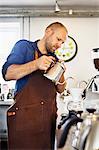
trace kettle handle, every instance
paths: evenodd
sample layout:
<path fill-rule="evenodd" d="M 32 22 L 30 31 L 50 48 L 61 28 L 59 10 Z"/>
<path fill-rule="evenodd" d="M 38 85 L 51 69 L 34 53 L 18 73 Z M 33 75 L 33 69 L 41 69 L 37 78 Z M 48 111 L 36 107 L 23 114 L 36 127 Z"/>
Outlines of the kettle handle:
<path fill-rule="evenodd" d="M 65 126 L 63 131 L 61 135 L 60 142 L 59 140 L 58 148 L 62 148 L 64 146 L 67 139 L 67 137 L 69 130 L 70 129 L 72 125 L 79 123 L 77 122 L 82 122 L 83 120 L 77 116 L 78 115 L 72 112 L 73 113 L 69 116 L 71 117 L 68 117 L 68 120 L 67 118 L 64 124 L 64 126 Z"/>

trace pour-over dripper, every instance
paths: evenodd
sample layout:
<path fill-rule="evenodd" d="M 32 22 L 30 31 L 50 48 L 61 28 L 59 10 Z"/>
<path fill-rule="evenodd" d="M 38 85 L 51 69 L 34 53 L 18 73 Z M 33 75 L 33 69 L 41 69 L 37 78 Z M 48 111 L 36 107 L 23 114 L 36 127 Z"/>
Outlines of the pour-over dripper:
<path fill-rule="evenodd" d="M 79 111 L 83 111 L 83 97 L 82 99 L 83 89 L 81 88 L 70 88 L 69 90 L 72 100 L 68 102 L 67 107 L 68 110 L 73 110 L 77 112 Z"/>
<path fill-rule="evenodd" d="M 81 88 L 70 88 L 69 91 L 72 97 L 73 101 L 78 101 L 82 99 L 83 89 Z"/>

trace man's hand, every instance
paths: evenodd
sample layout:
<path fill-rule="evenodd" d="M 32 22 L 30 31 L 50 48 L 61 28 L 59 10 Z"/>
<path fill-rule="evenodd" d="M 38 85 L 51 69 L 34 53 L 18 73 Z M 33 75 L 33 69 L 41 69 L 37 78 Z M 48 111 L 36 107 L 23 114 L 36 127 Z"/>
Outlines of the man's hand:
<path fill-rule="evenodd" d="M 48 56 L 44 55 L 40 57 L 41 58 L 36 59 L 36 64 L 37 62 L 36 66 L 37 64 L 38 69 L 46 71 L 51 65 L 53 62 L 54 64 L 55 58 L 52 56 Z"/>

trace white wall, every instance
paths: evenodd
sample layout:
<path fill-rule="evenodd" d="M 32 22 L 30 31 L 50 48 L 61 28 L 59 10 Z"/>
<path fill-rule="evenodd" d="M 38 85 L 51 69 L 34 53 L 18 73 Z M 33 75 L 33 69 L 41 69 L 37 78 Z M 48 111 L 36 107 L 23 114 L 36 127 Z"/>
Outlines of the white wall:
<path fill-rule="evenodd" d="M 35 40 L 43 37 L 45 28 L 51 23 L 55 21 L 58 21 L 63 23 L 67 28 L 69 32 L 69 35 L 73 37 L 76 41 L 78 45 L 78 52 L 76 57 L 71 61 L 66 63 L 66 67 L 67 69 L 65 75 L 66 79 L 69 76 L 73 76 L 77 81 L 86 80 L 86 81 L 96 74 L 98 74 L 98 72 L 94 67 L 93 62 L 91 58 L 91 50 L 94 48 L 99 47 L 99 18 L 54 18 L 56 17 L 50 18 L 35 18 L 31 17 L 29 18 L 27 17 L 23 19 L 23 24 L 22 31 L 24 31 L 23 36 L 23 38 L 29 39 L 33 41 Z M 13 18 L 12 19 L 13 21 Z"/>
<path fill-rule="evenodd" d="M 67 63 L 66 64 L 67 71 L 66 72 L 65 77 L 72 76 L 78 81 L 85 80 L 87 81 L 89 79 L 93 76 L 99 73 L 95 70 L 92 59 L 91 58 L 91 51 L 94 47 L 95 48 L 99 47 L 99 18 L 31 18 L 30 23 L 30 39 L 34 41 L 35 40 L 39 38 L 42 38 L 45 30 L 46 26 L 55 21 L 58 21 L 63 23 L 67 28 L 69 32 L 69 35 L 73 37 L 76 41 L 78 45 L 78 52 L 76 57 L 71 61 Z"/>

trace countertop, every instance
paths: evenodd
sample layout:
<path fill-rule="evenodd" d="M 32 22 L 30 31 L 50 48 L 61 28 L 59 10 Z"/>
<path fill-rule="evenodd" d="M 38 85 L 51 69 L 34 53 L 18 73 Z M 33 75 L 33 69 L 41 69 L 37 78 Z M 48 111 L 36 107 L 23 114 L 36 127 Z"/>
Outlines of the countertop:
<path fill-rule="evenodd" d="M 14 100 L 12 98 L 11 100 L 7 100 L 1 101 L 0 99 L 0 105 L 10 105 L 14 103 Z"/>

